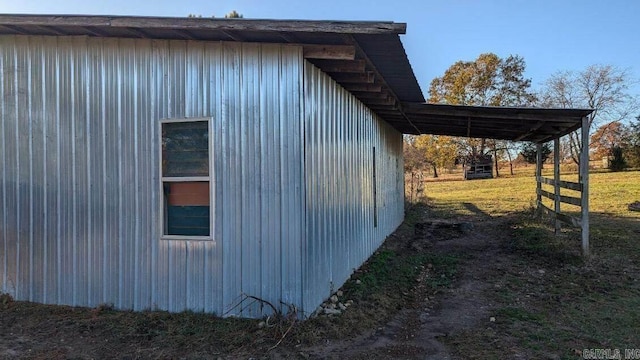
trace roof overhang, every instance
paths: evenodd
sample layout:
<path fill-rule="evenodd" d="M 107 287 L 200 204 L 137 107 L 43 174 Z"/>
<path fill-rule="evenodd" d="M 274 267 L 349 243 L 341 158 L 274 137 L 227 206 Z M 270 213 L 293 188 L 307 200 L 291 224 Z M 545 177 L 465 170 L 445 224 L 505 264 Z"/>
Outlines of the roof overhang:
<path fill-rule="evenodd" d="M 403 103 L 402 108 L 404 116 L 388 120 L 403 133 L 412 134 L 430 134 L 469 137 L 476 138 L 486 138 L 543 143 L 565 135 L 581 127 L 583 117 L 587 116 L 593 111 L 588 109 L 561 109 L 539 108 L 461 106 L 420 103 Z"/>

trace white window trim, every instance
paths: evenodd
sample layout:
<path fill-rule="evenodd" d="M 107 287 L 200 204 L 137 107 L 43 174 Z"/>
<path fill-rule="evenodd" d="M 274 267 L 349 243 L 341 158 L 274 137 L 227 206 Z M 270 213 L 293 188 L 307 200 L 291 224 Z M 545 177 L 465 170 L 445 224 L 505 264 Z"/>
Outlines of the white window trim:
<path fill-rule="evenodd" d="M 159 121 L 158 132 L 159 146 L 158 145 L 159 172 L 159 213 L 160 220 L 158 223 L 159 228 L 160 240 L 167 241 L 213 241 L 215 232 L 215 185 L 212 180 L 213 165 L 213 117 L 199 117 L 195 118 L 166 118 Z M 208 130 L 209 176 L 181 177 L 164 177 L 162 171 L 162 128 L 163 124 L 171 123 L 198 122 L 203 121 L 208 123 Z M 164 234 L 165 228 L 166 215 L 164 209 L 165 202 L 164 185 L 165 182 L 198 182 L 196 181 L 208 182 L 210 195 L 209 204 L 210 225 L 209 232 L 209 236 L 170 235 Z"/>

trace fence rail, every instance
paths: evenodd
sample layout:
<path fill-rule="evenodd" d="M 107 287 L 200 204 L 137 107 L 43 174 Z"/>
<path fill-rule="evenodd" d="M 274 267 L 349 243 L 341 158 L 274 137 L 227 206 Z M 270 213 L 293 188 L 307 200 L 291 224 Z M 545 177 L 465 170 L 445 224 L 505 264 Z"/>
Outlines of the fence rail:
<path fill-rule="evenodd" d="M 583 185 L 579 183 L 567 181 L 559 180 L 557 182 L 560 187 L 563 188 L 576 191 L 582 191 L 583 189 Z M 555 186 L 556 182 L 554 179 L 552 179 L 544 177 L 541 177 L 537 180 L 543 183 L 548 185 Z"/>
<path fill-rule="evenodd" d="M 569 204 L 577 206 L 581 206 L 581 199 L 579 198 L 562 195 L 558 195 L 559 200 L 560 202 Z M 555 201 L 556 197 L 556 195 L 555 194 L 542 189 L 538 189 L 537 192 L 540 195 L 547 197 L 547 198 Z"/>
<path fill-rule="evenodd" d="M 580 219 L 572 216 L 561 213 L 557 213 L 553 210 L 544 205 L 543 203 L 538 204 L 540 210 L 544 212 L 544 213 L 552 218 L 552 219 L 561 221 L 566 224 L 577 228 L 581 228 L 582 224 Z"/>

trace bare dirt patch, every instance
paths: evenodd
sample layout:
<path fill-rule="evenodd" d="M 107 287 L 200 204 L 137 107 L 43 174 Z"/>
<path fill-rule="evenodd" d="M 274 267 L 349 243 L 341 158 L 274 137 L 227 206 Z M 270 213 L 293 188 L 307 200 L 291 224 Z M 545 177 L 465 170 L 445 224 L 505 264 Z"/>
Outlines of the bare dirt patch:
<path fill-rule="evenodd" d="M 451 355 L 443 340 L 484 323 L 489 324 L 493 302 L 485 295 L 488 285 L 486 280 L 491 277 L 497 263 L 509 260 L 501 259 L 501 234 L 506 234 L 504 221 L 484 216 L 480 218 L 463 217 L 444 220 L 434 220 L 427 211 L 416 225 L 414 236 L 389 246 L 411 252 L 427 252 L 436 256 L 454 257 L 458 260 L 455 281 L 448 286 L 433 287 L 425 285 L 434 277 L 439 275 L 433 273 L 434 265 L 429 263 L 420 273 L 416 280 L 416 285 L 413 289 L 413 300 L 396 313 L 391 319 L 374 330 L 356 337 L 332 341 L 302 350 L 315 358 L 392 359 L 401 358 L 452 359 Z"/>

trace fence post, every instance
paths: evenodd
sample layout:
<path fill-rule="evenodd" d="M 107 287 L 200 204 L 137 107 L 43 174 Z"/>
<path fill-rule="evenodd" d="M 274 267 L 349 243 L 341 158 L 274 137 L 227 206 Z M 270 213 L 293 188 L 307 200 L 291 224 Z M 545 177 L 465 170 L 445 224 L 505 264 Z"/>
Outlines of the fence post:
<path fill-rule="evenodd" d="M 542 197 L 541 192 L 542 188 L 541 184 L 542 168 L 542 144 L 538 143 L 536 146 L 536 215 L 540 215 L 541 211 Z"/>
<path fill-rule="evenodd" d="M 590 253 L 589 244 L 589 126 L 588 117 L 582 117 L 581 138 L 580 161 L 580 171 L 579 169 L 580 183 L 582 184 L 581 203 L 581 227 L 582 249 L 584 257 L 588 257 Z"/>
<path fill-rule="evenodd" d="M 555 233 L 556 235 L 560 234 L 561 230 L 561 223 L 557 215 L 561 213 L 560 204 L 560 150 L 560 143 L 559 138 L 555 138 L 554 141 L 554 204 L 554 210 L 556 214 L 555 219 Z"/>

